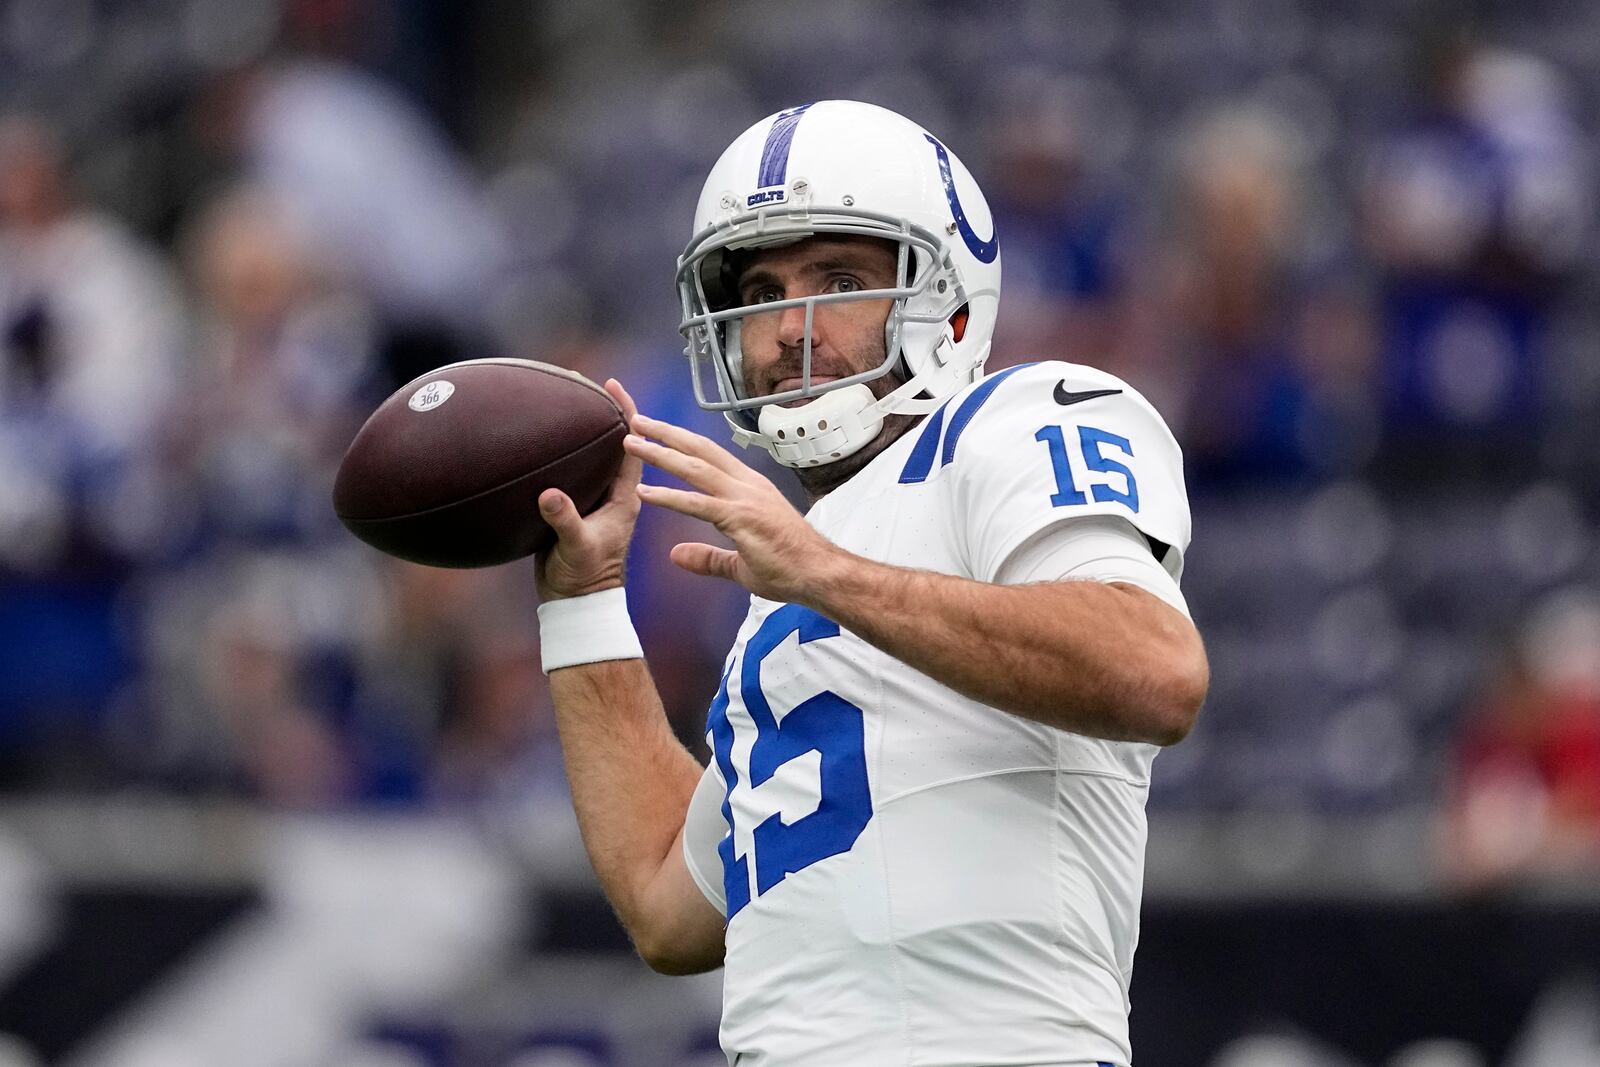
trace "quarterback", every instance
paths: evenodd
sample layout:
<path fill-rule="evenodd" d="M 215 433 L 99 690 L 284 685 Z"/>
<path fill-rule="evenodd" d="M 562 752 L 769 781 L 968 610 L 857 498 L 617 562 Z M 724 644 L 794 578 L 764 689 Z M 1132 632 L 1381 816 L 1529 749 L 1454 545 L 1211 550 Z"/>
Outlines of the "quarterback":
<path fill-rule="evenodd" d="M 667 974 L 726 967 L 721 1042 L 735 1067 L 1129 1067 L 1128 990 L 1138 930 L 1149 776 L 1155 751 L 1189 733 L 1209 684 L 1206 656 L 1177 584 L 1191 532 L 1179 450 L 1157 412 L 1125 382 L 1088 367 L 1047 361 L 983 375 L 999 297 L 1000 251 L 989 209 L 968 171 L 943 143 L 906 118 L 868 104 L 826 100 L 766 117 L 731 144 L 708 176 L 677 276 L 693 383 L 701 405 L 725 412 L 736 444 L 761 447 L 795 471 L 813 504 L 802 516 L 769 481 L 712 440 L 638 413 L 618 382 L 606 384 L 631 421 L 627 458 L 606 504 L 585 518 L 555 489 L 539 502 L 560 540 L 540 562 L 542 646 L 578 818 L 597 875 L 645 961 Z M 624 559 L 641 501 L 708 521 L 732 545 L 678 544 L 671 561 L 694 573 L 739 582 L 752 596 L 707 715 L 712 764 L 703 769 L 673 737 L 625 610 Z M 681 478 L 687 489 L 639 484 L 644 462 Z"/>

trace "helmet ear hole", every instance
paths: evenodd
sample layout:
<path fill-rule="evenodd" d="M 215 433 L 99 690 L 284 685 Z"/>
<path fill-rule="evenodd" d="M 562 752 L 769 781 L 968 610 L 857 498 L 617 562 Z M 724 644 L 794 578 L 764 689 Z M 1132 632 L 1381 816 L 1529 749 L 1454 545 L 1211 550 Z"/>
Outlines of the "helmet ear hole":
<path fill-rule="evenodd" d="M 969 306 L 964 304 L 955 311 L 949 320 L 953 333 L 953 341 L 958 344 L 962 341 L 969 319 Z"/>
<path fill-rule="evenodd" d="M 730 309 L 738 304 L 738 280 L 749 254 L 738 249 L 710 253 L 702 267 L 701 275 L 709 310 L 716 311 Z"/>

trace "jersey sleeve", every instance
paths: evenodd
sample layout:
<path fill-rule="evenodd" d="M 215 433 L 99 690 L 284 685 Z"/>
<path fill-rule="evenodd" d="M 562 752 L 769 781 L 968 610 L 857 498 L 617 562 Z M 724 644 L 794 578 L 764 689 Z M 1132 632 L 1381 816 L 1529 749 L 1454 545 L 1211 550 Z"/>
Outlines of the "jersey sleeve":
<path fill-rule="evenodd" d="M 974 579 L 996 581 L 1011 553 L 1052 528 L 1084 518 L 1106 517 L 1124 519 L 1149 540 L 1155 557 L 1174 579 L 1179 579 L 1191 529 L 1180 448 L 1159 414 L 1138 392 L 1111 374 L 1074 364 L 1046 362 L 1000 372 L 955 401 L 940 449 L 953 469 L 947 483 L 960 551 Z"/>
<path fill-rule="evenodd" d="M 726 897 L 719 846 L 730 830 L 721 810 L 726 787 L 714 761 L 705 771 L 691 798 L 683 834 L 683 852 L 686 866 L 694 882 L 709 902 L 723 915 L 727 914 Z"/>
<path fill-rule="evenodd" d="M 1188 618 L 1193 618 L 1176 579 L 1157 561 L 1145 537 L 1126 520 L 1110 517 L 1088 517 L 1051 527 L 1028 539 L 1008 556 L 994 580 L 1001 585 L 1057 581 L 1084 580 L 1133 585 L 1159 598 Z"/>

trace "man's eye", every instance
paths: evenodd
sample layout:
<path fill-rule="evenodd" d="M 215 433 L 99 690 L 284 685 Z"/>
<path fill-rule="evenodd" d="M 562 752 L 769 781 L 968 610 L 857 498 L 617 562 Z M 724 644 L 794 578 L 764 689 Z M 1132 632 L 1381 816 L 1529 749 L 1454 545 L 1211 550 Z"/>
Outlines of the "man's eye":
<path fill-rule="evenodd" d="M 858 280 L 850 277 L 842 277 L 834 280 L 833 287 L 836 292 L 849 293 L 863 291 L 864 287 Z"/>
<path fill-rule="evenodd" d="M 771 287 L 767 287 L 758 290 L 752 294 L 747 303 L 756 304 L 775 302 L 783 298 L 781 292 Z"/>

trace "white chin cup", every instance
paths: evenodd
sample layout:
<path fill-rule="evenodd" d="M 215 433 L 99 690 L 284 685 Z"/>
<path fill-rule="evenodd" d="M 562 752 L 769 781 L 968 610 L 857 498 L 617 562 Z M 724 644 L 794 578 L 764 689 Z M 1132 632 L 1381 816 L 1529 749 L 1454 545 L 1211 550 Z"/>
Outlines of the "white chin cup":
<path fill-rule="evenodd" d="M 758 433 L 735 432 L 736 442 L 741 445 L 758 444 L 767 449 L 779 464 L 793 468 L 818 466 L 842 459 L 858 451 L 874 439 L 882 428 L 884 414 L 878 407 L 878 399 L 866 383 L 859 383 L 822 394 L 800 406 L 764 405 L 758 416 Z"/>

